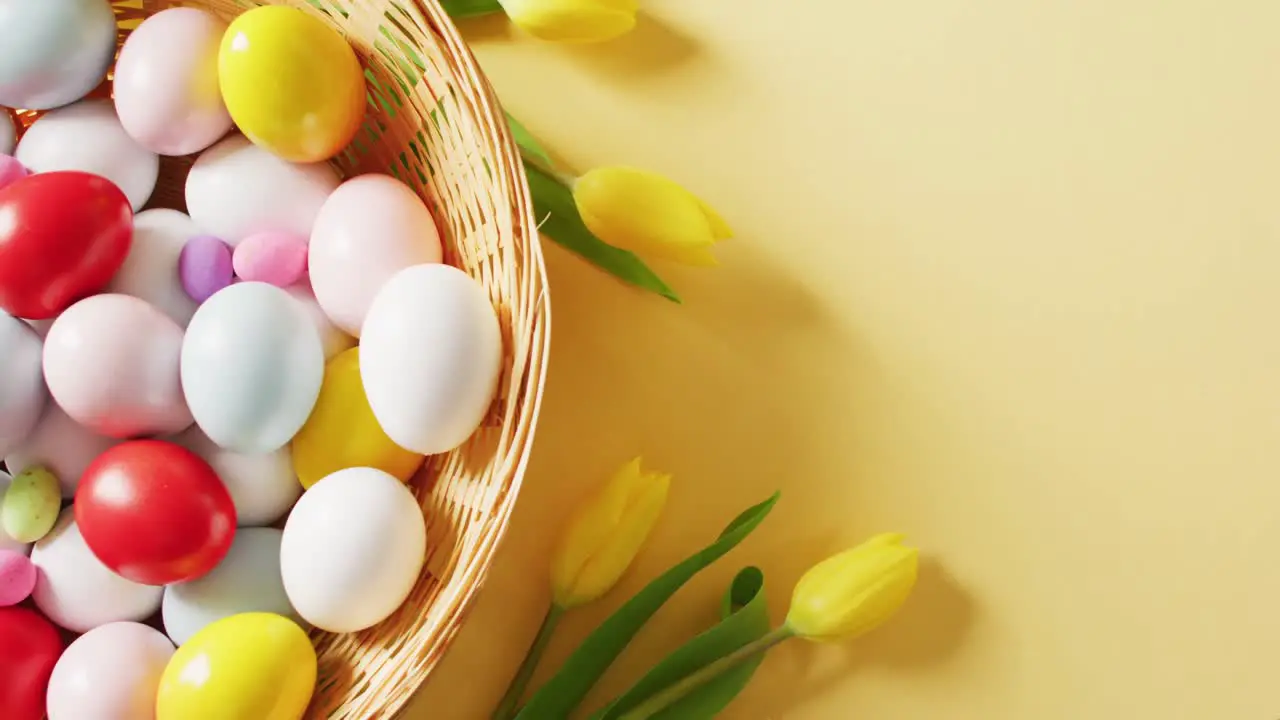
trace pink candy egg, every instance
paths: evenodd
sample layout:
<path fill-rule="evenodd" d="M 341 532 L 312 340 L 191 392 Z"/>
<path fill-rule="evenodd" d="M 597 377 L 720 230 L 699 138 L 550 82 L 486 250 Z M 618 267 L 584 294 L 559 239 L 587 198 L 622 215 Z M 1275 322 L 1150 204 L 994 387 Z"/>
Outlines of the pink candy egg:
<path fill-rule="evenodd" d="M 49 392 L 60 407 L 78 423 L 101 435 L 120 439 L 182 432 L 194 421 L 185 401 L 179 375 L 179 359 L 184 331 L 171 318 L 140 298 L 118 294 L 101 294 L 84 299 L 63 312 L 51 327 L 44 344 L 43 365 Z"/>
<path fill-rule="evenodd" d="M 0 154 L 0 189 L 12 183 L 25 177 L 30 174 L 29 170 L 19 161 L 15 158 L 5 154 Z"/>
<path fill-rule="evenodd" d="M 0 550 L 0 607 L 6 607 L 18 604 L 27 598 L 34 589 L 37 579 L 37 570 L 26 555 L 10 550 Z"/>
<path fill-rule="evenodd" d="M 264 232 L 251 235 L 236 246 L 233 258 L 234 271 L 239 280 L 263 282 L 283 288 L 288 287 L 299 281 L 307 268 L 308 245 L 306 239 L 289 233 L 279 232 Z"/>
<path fill-rule="evenodd" d="M 201 235 L 189 239 L 180 253 L 178 267 L 181 284 L 188 295 L 199 304 L 233 283 L 233 256 L 231 247 L 219 238 L 208 235 Z"/>

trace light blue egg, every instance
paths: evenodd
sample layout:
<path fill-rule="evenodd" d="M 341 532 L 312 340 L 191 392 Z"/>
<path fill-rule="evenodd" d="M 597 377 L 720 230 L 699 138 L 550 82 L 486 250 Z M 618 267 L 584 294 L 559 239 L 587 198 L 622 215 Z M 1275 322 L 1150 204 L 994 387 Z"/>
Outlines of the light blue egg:
<path fill-rule="evenodd" d="M 113 9 L 107 0 L 0 0 L 0 105 L 16 108 L 49 109 L 66 105 L 84 97 L 102 81 L 114 56 L 116 40 L 116 28 Z"/>

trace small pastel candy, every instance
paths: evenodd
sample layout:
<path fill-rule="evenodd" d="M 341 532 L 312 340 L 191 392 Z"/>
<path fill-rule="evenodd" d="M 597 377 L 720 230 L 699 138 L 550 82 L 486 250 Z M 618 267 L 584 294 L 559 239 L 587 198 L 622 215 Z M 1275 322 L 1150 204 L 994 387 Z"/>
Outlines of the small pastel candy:
<path fill-rule="evenodd" d="M 36 542 L 48 534 L 56 522 L 61 506 L 61 489 L 58 479 L 47 469 L 38 466 L 26 469 L 14 477 L 0 504 L 0 523 L 8 536 L 21 543 Z"/>
<path fill-rule="evenodd" d="M 190 297 L 198 303 L 202 303 L 217 292 L 233 283 L 233 259 L 231 246 L 215 236 L 202 235 L 191 238 L 184 246 L 179 257 L 178 269 L 183 287 Z"/>
<path fill-rule="evenodd" d="M 233 265 L 236 276 L 241 280 L 263 282 L 283 288 L 288 287 L 299 281 L 307 269 L 308 245 L 307 240 L 294 234 L 282 232 L 261 232 L 249 236 L 235 247 Z"/>
<path fill-rule="evenodd" d="M 20 161 L 10 155 L 0 154 L 0 189 L 27 176 L 31 173 Z"/>
<path fill-rule="evenodd" d="M 37 569 L 27 556 L 11 550 L 0 550 L 0 607 L 7 607 L 16 605 L 26 599 L 33 591 L 37 581 Z"/>

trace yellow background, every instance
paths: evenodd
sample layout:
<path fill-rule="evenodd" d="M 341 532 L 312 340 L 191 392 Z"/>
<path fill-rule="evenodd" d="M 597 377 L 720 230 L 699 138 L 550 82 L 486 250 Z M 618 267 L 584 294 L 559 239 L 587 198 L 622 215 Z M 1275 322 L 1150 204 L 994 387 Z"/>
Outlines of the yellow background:
<path fill-rule="evenodd" d="M 652 662 L 712 621 L 725 582 L 746 563 L 765 569 L 774 616 L 782 618 L 791 586 L 808 565 L 879 530 L 903 530 L 928 556 L 917 592 L 893 624 L 848 647 L 783 646 L 725 718 L 1044 720 L 1272 720 L 1280 716 L 1276 650 L 1280 645 L 1280 282 L 1280 3 L 1263 0 L 644 0 L 646 15 L 634 35 L 605 46 L 575 49 L 542 45 L 509 34 L 501 21 L 463 26 L 504 100 L 573 168 L 620 162 L 661 170 L 702 194 L 739 230 L 715 270 L 660 269 L 686 298 L 683 307 L 626 288 L 549 243 L 555 342 L 545 411 L 519 511 L 480 604 L 410 714 L 412 718 L 484 718 L 523 654 L 547 601 L 546 555 L 570 503 L 636 452 L 677 479 L 657 537 L 618 592 L 566 621 L 539 679 L 629 593 L 712 537 L 737 511 L 783 488 L 782 504 L 755 536 L 680 592 L 606 676 L 591 705 L 621 690 Z"/>

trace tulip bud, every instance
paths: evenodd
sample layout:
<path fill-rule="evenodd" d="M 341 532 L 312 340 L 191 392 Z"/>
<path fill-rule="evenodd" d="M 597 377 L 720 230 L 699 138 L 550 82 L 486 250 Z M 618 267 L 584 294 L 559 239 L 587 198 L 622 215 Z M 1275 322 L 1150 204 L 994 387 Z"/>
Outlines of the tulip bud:
<path fill-rule="evenodd" d="M 878 627 L 895 614 L 912 591 L 918 573 L 918 549 L 901 545 L 904 538 L 902 534 L 888 533 L 873 537 L 862 544 L 819 563 L 805 574 L 795 588 L 786 624 L 796 636 L 818 641 L 852 639 Z"/>
<path fill-rule="evenodd" d="M 499 0 L 505 11 L 514 23 L 530 34 L 540 39 L 564 43 L 588 43 L 609 40 L 625 34 L 634 28 L 638 10 L 636 0 Z"/>
<path fill-rule="evenodd" d="M 655 173 L 624 167 L 606 167 L 593 170 L 578 178 L 573 185 L 574 198 L 584 222 L 596 237 L 614 246 L 640 254 L 697 266 L 713 266 L 718 263 L 710 250 L 716 243 L 732 236 L 732 231 L 724 220 L 704 202 L 674 181 Z"/>
<path fill-rule="evenodd" d="M 640 459 L 636 458 L 618 471 L 612 479 L 576 509 L 553 555 L 551 570 L 551 581 L 555 606 L 568 609 L 594 601 L 610 590 L 632 563 L 658 520 L 668 494 L 670 475 L 642 472 Z"/>

